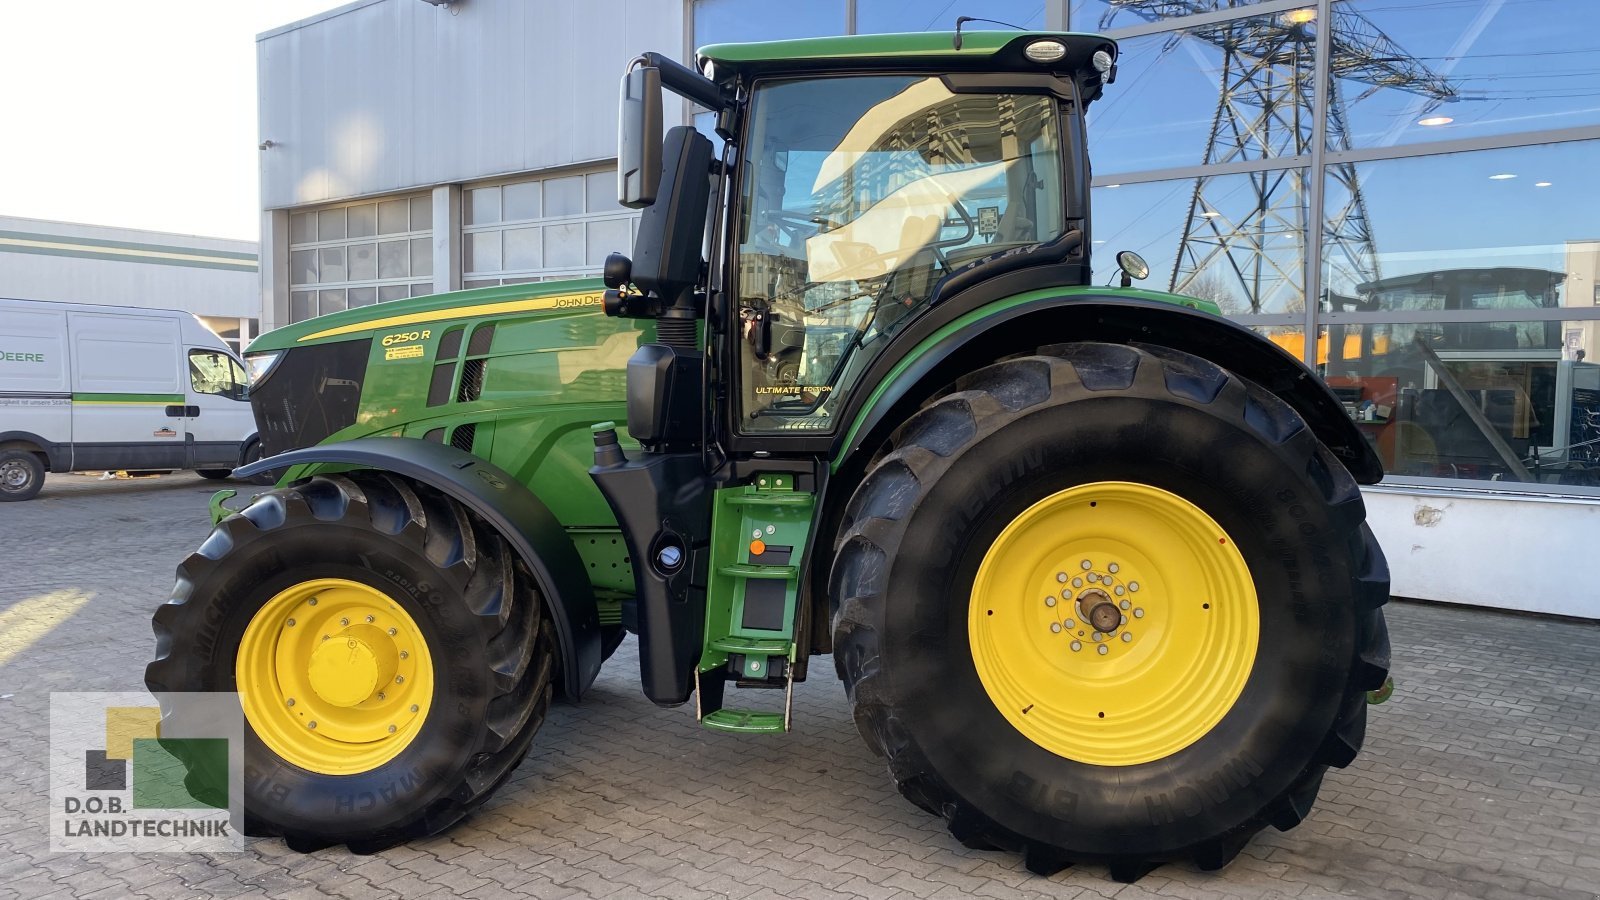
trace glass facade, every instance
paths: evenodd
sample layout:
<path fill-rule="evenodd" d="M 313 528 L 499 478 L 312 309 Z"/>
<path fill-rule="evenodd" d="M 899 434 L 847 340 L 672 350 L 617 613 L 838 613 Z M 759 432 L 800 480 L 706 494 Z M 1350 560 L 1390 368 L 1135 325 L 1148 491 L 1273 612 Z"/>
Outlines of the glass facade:
<path fill-rule="evenodd" d="M 1600 6 L 1584 0 L 1398 2 L 1394 0 L 1071 0 L 1068 27 L 1121 38 L 1120 78 L 1090 115 L 1096 281 L 1111 278 L 1116 250 L 1137 250 L 1151 262 L 1150 287 L 1207 297 L 1322 373 L 1383 459 L 1391 482 L 1600 495 L 1600 225 L 1592 211 L 1600 197 L 1600 43 Z"/>
<path fill-rule="evenodd" d="M 425 193 L 291 212 L 289 219 L 290 322 L 295 322 L 344 309 L 431 293 L 433 289 L 432 213 L 430 196 Z"/>
<path fill-rule="evenodd" d="M 630 252 L 639 214 L 616 203 L 616 170 L 609 168 L 596 171 L 557 174 L 541 178 L 477 185 L 463 190 L 462 285 L 468 288 L 552 280 L 598 275 L 609 252 Z"/>

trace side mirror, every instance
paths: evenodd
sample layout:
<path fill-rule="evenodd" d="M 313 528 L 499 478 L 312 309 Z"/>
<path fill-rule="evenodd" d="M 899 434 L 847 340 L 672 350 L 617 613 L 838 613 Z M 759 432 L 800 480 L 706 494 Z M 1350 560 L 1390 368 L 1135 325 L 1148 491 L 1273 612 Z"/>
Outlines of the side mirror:
<path fill-rule="evenodd" d="M 644 208 L 654 203 L 660 186 L 662 162 L 663 122 L 660 69 L 650 66 L 640 66 L 632 69 L 622 77 L 620 89 L 618 136 L 618 203 L 629 208 Z"/>
<path fill-rule="evenodd" d="M 1120 287 L 1125 288 L 1131 287 L 1133 280 L 1142 280 L 1148 277 L 1150 271 L 1147 262 L 1136 252 L 1124 250 L 1119 252 L 1116 256 L 1116 261 L 1121 273 Z"/>

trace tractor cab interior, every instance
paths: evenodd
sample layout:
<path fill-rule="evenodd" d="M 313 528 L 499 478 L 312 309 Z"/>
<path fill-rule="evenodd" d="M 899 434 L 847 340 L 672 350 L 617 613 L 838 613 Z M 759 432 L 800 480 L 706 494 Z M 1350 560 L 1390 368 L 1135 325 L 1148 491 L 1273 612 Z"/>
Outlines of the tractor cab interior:
<path fill-rule="evenodd" d="M 941 278 L 963 265 L 1009 249 L 1049 241 L 1064 232 L 1062 158 L 1056 99 L 1050 95 L 959 91 L 938 76 L 886 75 L 777 80 L 758 84 L 751 103 L 743 163 L 737 267 L 742 431 L 828 431 L 835 403 L 884 341 L 927 304 Z"/>

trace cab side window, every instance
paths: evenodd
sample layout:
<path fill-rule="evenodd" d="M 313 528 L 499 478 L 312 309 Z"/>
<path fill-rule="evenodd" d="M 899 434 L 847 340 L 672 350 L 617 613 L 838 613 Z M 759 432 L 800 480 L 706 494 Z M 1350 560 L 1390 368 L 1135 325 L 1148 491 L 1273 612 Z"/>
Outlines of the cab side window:
<path fill-rule="evenodd" d="M 208 350 L 190 350 L 188 359 L 192 389 L 197 393 L 220 395 L 235 400 L 245 400 L 245 383 L 243 370 L 230 356 L 220 351 Z"/>

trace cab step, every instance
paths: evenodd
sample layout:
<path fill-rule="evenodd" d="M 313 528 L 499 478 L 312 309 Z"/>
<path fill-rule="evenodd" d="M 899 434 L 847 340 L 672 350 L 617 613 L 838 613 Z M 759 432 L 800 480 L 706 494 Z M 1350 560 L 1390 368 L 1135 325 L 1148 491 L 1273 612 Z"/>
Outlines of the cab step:
<path fill-rule="evenodd" d="M 748 734 L 759 734 L 782 733 L 789 731 L 789 724 L 786 715 L 778 713 L 730 709 L 725 708 L 714 712 L 701 719 L 701 724 L 711 730 L 729 733 Z"/>

